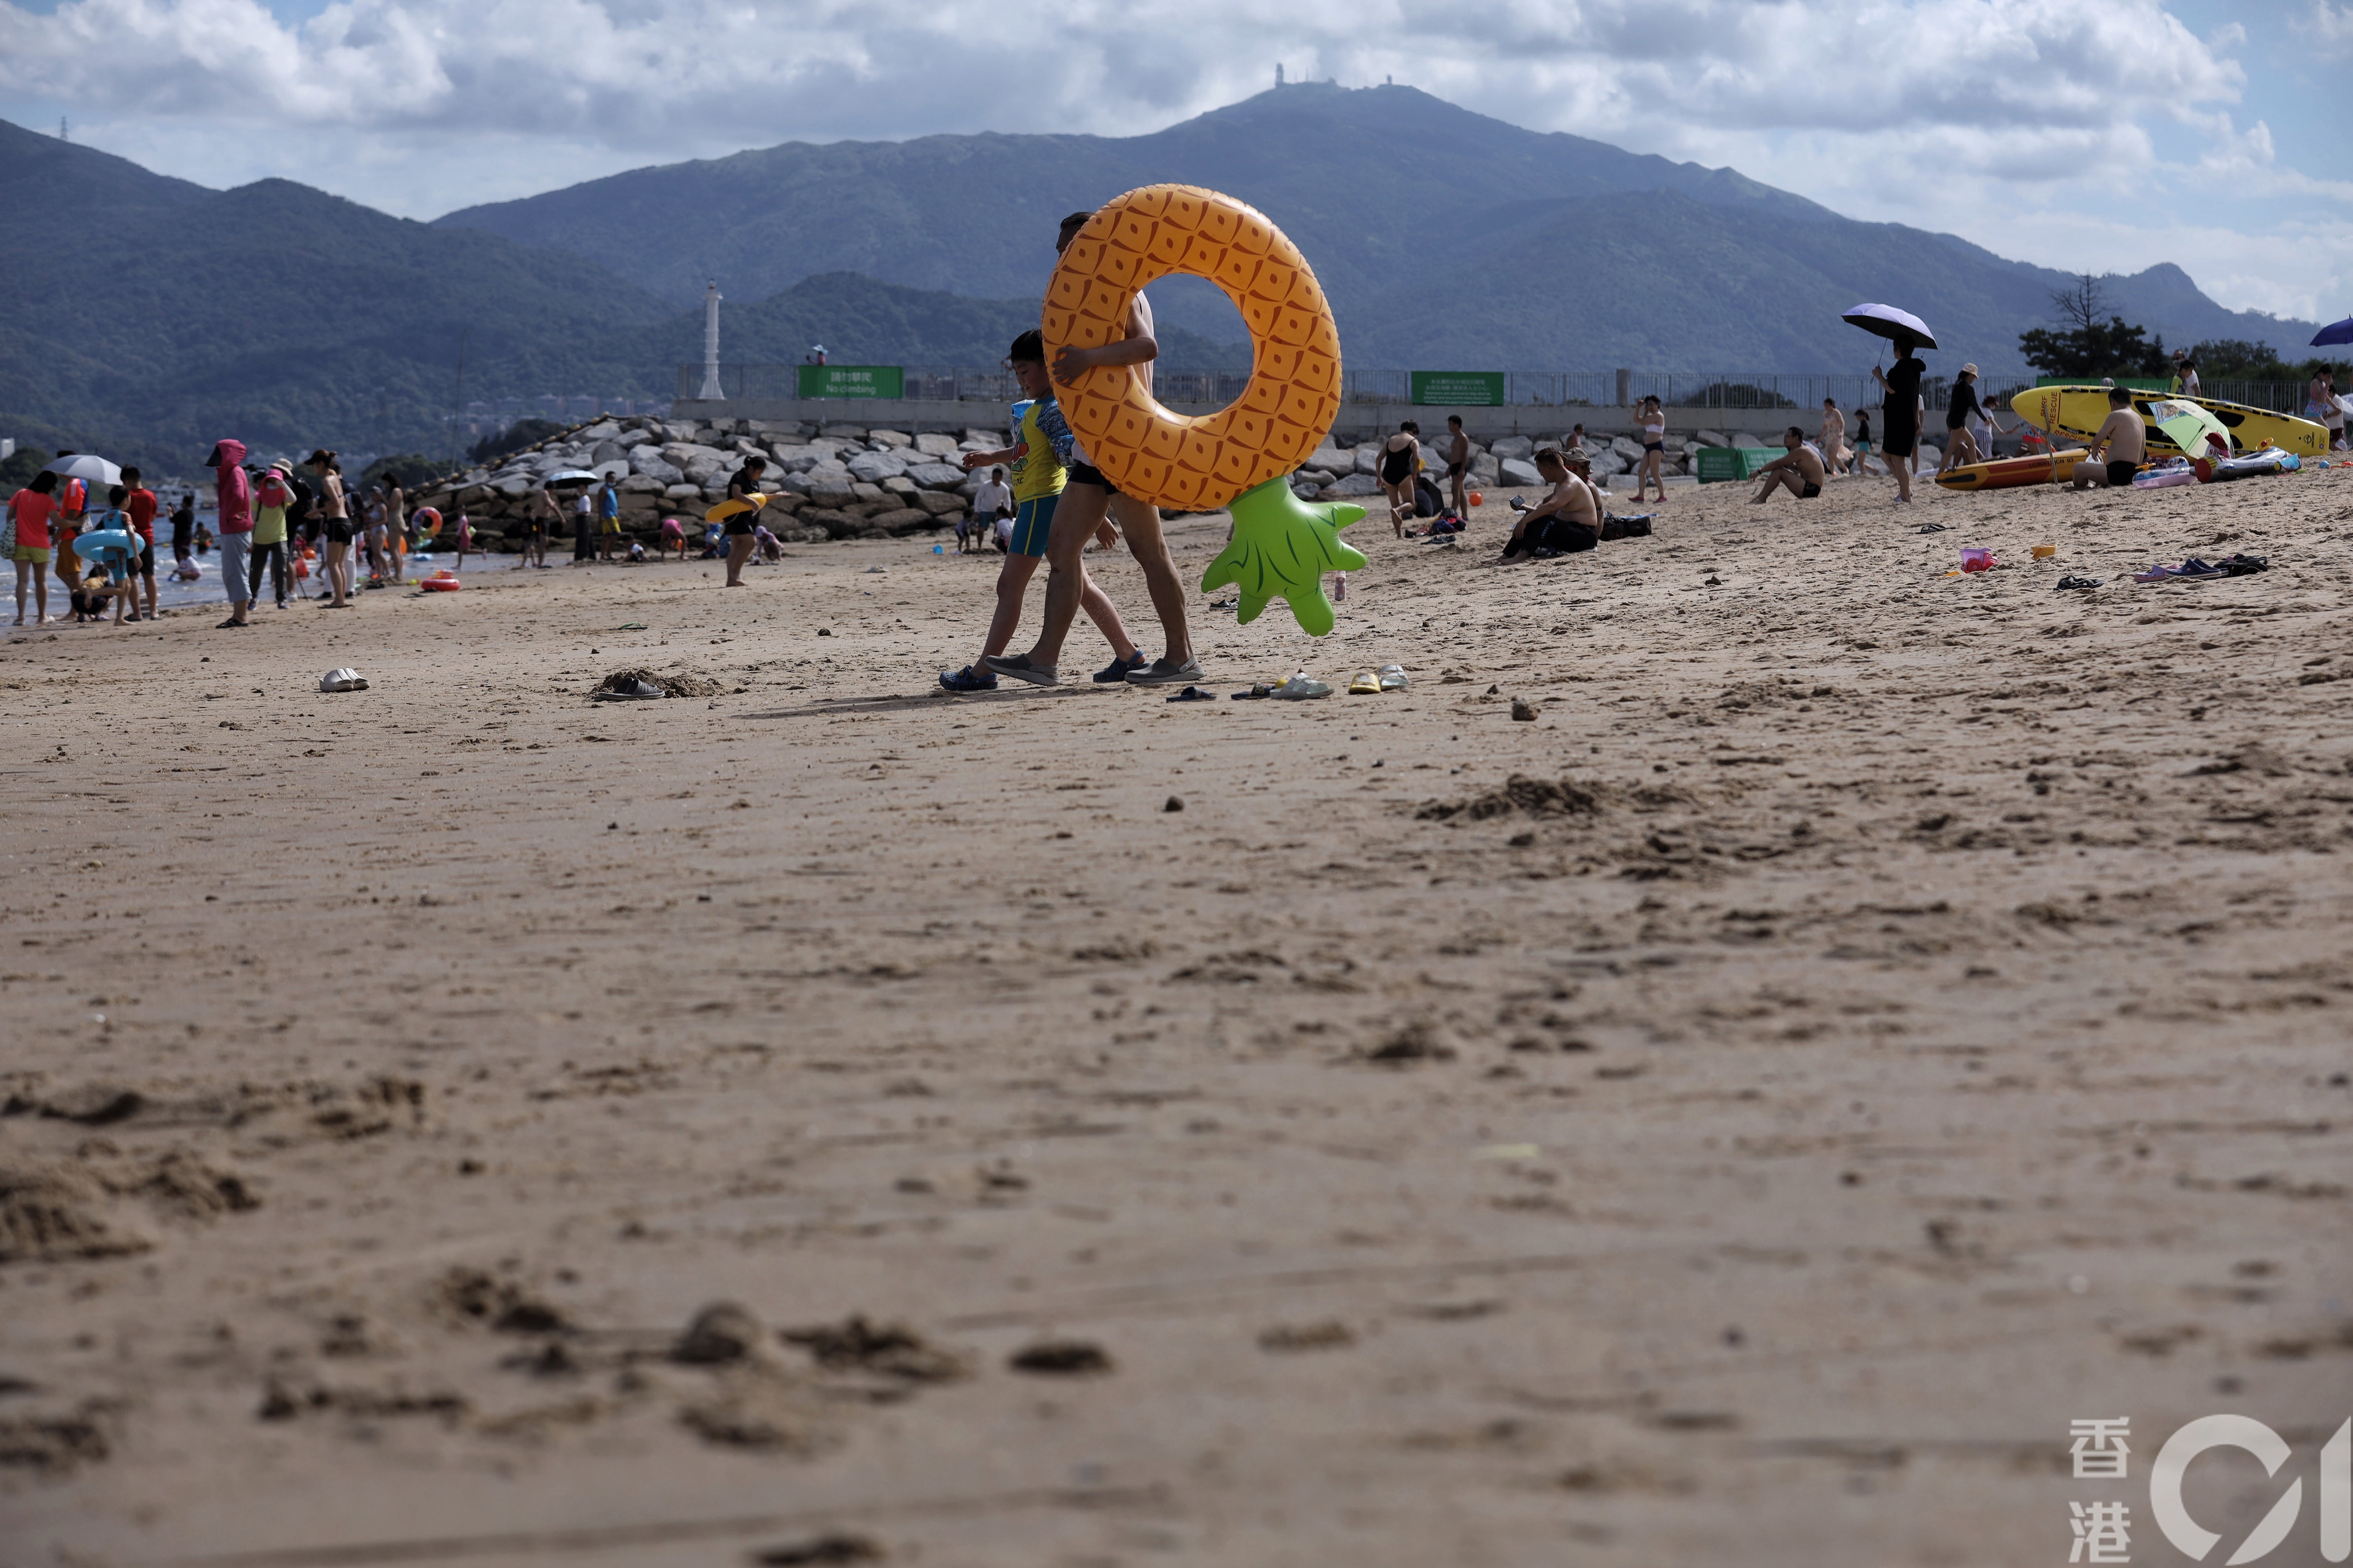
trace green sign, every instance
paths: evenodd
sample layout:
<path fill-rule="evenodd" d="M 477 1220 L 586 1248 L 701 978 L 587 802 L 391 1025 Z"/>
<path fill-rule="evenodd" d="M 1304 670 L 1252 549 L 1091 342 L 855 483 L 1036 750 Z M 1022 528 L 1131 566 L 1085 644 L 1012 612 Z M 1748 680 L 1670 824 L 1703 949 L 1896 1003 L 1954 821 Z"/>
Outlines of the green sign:
<path fill-rule="evenodd" d="M 903 394 L 902 367 L 804 364 L 797 367 L 797 395 L 803 398 L 900 399 Z"/>
<path fill-rule="evenodd" d="M 1410 401 L 1415 405 L 1500 406 L 1506 403 L 1506 378 L 1504 373 L 1414 371 L 1410 373 Z"/>

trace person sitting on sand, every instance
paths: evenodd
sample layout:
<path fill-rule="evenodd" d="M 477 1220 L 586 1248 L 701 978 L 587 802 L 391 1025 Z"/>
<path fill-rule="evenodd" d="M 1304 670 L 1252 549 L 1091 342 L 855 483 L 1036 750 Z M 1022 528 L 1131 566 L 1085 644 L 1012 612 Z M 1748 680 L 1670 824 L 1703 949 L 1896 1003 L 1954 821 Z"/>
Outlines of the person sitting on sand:
<path fill-rule="evenodd" d="M 1599 491 L 1573 470 L 1558 450 L 1548 447 L 1535 453 L 1535 465 L 1552 488 L 1544 500 L 1522 513 L 1498 561 L 1532 557 L 1541 552 L 1559 552 L 1594 548 L 1599 542 L 1601 517 Z"/>
<path fill-rule="evenodd" d="M 1819 497 L 1827 471 L 1820 454 L 1804 439 L 1801 428 L 1794 426 L 1786 428 L 1782 441 L 1788 455 L 1769 463 L 1759 471 L 1764 482 L 1752 499 L 1752 504 L 1762 505 L 1777 489 L 1787 487 L 1792 495 L 1801 500 Z"/>
<path fill-rule="evenodd" d="M 2107 393 L 2111 409 L 2096 435 L 2085 459 L 2077 463 L 2073 473 L 2073 489 L 2129 486 L 2146 456 L 2145 426 L 2133 406 L 2130 389 L 2112 386 Z"/>

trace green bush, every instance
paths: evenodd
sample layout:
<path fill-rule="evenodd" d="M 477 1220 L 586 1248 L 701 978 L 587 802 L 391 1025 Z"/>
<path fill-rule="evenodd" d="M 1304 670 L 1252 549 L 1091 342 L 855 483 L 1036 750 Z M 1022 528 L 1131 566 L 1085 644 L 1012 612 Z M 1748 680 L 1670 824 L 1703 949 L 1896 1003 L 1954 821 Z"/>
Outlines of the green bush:
<path fill-rule="evenodd" d="M 396 475 L 404 489 L 413 489 L 443 478 L 448 473 L 447 463 L 419 454 L 410 453 L 383 457 L 368 465 L 360 477 L 359 483 L 363 489 L 379 482 L 387 473 Z"/>
<path fill-rule="evenodd" d="M 509 454 L 563 433 L 567 426 L 542 418 L 526 417 L 504 429 L 485 437 L 468 450 L 468 458 L 476 464 L 490 464 Z"/>
<path fill-rule="evenodd" d="M 0 460 L 0 492 L 11 493 L 29 483 L 31 479 L 50 459 L 51 454 L 41 448 L 33 447 L 19 447 L 9 458 Z"/>

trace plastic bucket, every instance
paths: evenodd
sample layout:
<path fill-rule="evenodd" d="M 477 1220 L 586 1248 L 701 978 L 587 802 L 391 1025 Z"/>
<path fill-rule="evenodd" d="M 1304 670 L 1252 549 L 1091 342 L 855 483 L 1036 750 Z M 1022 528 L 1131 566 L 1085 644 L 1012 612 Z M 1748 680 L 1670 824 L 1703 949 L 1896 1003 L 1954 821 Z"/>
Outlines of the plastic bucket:
<path fill-rule="evenodd" d="M 1992 569 L 1994 563 L 1991 549 L 1972 547 L 1964 547 L 1961 551 L 1961 570 L 1965 573 L 1977 573 Z"/>

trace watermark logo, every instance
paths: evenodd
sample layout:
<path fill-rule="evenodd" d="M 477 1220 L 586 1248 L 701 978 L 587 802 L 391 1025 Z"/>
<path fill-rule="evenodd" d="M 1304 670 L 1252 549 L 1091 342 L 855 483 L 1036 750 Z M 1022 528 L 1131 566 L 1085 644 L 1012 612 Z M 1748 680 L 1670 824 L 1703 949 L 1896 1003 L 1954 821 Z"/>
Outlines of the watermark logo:
<path fill-rule="evenodd" d="M 2191 1562 L 2207 1563 L 2224 1537 L 2197 1521 L 2183 1498 L 2183 1481 L 2193 1461 L 2212 1448 L 2235 1447 L 2253 1457 L 2269 1477 L 2278 1478 L 2295 1457 L 2291 1445 L 2267 1425 L 2242 1415 L 2221 1414 L 2194 1419 L 2168 1436 L 2149 1468 L 2148 1513 L 2165 1542 Z M 2317 1457 L 2316 1485 L 2320 1553 L 2325 1562 L 2339 1564 L 2353 1557 L 2353 1419 L 2348 1419 L 2322 1447 Z M 2068 1502 L 2072 1542 L 2069 1563 L 2130 1563 L 2134 1516 L 2129 1503 L 2110 1500 L 2080 1500 Z M 2076 1480 L 2124 1481 L 2129 1479 L 2129 1418 L 2092 1416 L 2070 1421 L 2072 1472 Z M 2226 1568 L 2259 1562 L 2281 1545 L 2303 1515 L 2306 1477 L 2295 1473 L 2270 1509 L 2222 1563 Z"/>

